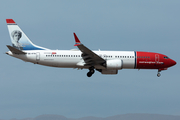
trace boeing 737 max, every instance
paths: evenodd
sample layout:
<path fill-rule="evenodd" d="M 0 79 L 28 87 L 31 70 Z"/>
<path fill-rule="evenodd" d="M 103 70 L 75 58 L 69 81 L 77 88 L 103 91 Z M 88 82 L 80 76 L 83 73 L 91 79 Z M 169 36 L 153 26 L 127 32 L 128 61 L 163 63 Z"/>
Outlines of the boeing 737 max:
<path fill-rule="evenodd" d="M 67 68 L 90 69 L 86 76 L 91 77 L 93 73 L 94 75 L 95 69 L 103 74 L 117 74 L 118 70 L 125 69 L 155 69 L 159 70 L 157 75 L 159 78 L 160 74 L 160 71 L 165 70 L 167 70 L 167 68 L 172 66 L 176 64 L 176 62 L 165 55 L 157 53 L 151 52 L 129 51 L 92 51 L 82 44 L 74 32 L 74 36 L 76 44 L 73 46 L 77 46 L 80 50 L 52 50 L 42 47 L 33 44 L 25 34 L 14 21 L 13 19 L 6 19 L 7 25 L 9 32 L 12 44 L 12 46 L 8 45 L 6 46 L 11 50 L 5 53 L 9 55 L 17 58 L 27 62 L 33 62 L 31 63 L 42 65 L 54 67 Z"/>

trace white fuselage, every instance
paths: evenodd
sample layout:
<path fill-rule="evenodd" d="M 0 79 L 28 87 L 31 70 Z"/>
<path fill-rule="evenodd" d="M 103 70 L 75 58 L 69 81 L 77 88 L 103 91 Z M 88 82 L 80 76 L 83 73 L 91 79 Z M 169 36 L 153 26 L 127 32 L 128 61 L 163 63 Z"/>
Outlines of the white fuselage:
<path fill-rule="evenodd" d="M 91 66 L 84 66 L 85 63 L 82 57 L 81 56 L 82 52 L 78 50 L 31 50 L 29 51 L 24 51 L 28 54 L 12 54 L 9 50 L 9 55 L 24 60 L 22 61 L 31 62 L 37 64 L 54 67 L 71 68 L 83 68 L 87 69 Z M 135 67 L 136 62 L 135 53 L 134 51 L 92 51 L 95 53 L 103 58 L 103 59 L 108 60 L 114 59 L 118 59 L 122 60 L 123 69 L 134 69 Z M 100 66 L 95 66 L 95 68 L 100 69 L 105 69 L 104 67 Z"/>

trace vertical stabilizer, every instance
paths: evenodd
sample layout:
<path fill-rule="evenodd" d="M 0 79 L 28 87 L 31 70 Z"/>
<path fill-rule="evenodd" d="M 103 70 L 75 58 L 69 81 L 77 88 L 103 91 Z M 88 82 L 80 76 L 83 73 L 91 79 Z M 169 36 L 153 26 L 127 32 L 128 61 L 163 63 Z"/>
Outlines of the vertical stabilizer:
<path fill-rule="evenodd" d="M 46 48 L 41 47 L 34 44 L 30 41 L 30 40 L 25 34 L 14 21 L 13 19 L 6 19 L 7 25 L 9 32 L 12 44 L 13 47 L 20 50 L 46 50 Z"/>

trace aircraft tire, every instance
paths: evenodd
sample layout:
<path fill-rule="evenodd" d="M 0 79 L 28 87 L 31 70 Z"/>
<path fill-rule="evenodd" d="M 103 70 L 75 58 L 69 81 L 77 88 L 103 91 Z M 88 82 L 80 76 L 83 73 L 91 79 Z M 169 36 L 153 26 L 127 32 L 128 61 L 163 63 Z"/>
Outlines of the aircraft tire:
<path fill-rule="evenodd" d="M 156 75 L 159 77 L 162 75 L 159 73 Z"/>
<path fill-rule="evenodd" d="M 91 77 L 92 75 L 91 71 L 90 73 L 89 71 L 87 74 L 88 77 Z"/>

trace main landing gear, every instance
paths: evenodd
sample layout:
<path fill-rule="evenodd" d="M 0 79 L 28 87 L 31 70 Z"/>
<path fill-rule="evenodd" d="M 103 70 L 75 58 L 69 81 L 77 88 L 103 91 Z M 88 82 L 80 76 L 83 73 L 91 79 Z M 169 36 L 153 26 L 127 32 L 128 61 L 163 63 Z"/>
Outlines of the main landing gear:
<path fill-rule="evenodd" d="M 89 70 L 89 72 L 87 74 L 88 77 L 91 77 L 94 73 L 95 72 L 94 67 L 90 67 Z"/>
<path fill-rule="evenodd" d="M 160 72 L 162 71 L 160 70 L 158 70 L 157 77 L 160 77 L 161 76 Z"/>

